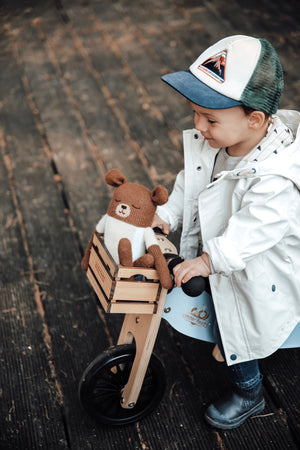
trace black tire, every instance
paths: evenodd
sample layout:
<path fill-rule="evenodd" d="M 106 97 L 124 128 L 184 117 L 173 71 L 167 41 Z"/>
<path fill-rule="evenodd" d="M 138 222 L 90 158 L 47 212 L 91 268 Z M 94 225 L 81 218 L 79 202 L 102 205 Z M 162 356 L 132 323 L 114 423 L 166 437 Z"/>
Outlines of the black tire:
<path fill-rule="evenodd" d="M 153 411 L 159 404 L 163 396 L 166 384 L 165 370 L 161 362 L 156 356 L 152 354 L 137 403 L 133 408 L 128 409 L 122 408 L 121 403 L 122 391 L 128 380 L 135 356 L 135 345 L 122 345 L 112 347 L 102 353 L 89 365 L 83 374 L 79 386 L 79 399 L 82 407 L 91 417 L 99 423 L 116 426 L 117 425 L 123 425 L 138 421 Z"/>

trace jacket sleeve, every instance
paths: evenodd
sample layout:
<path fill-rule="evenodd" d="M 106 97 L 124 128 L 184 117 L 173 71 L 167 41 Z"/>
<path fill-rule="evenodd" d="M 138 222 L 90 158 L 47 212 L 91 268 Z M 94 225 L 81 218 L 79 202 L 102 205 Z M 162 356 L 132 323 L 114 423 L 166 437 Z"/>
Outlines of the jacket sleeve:
<path fill-rule="evenodd" d="M 164 205 L 157 207 L 157 213 L 159 217 L 170 225 L 171 231 L 175 231 L 182 223 L 183 216 L 184 196 L 184 170 L 182 170 L 177 175 L 173 190 L 169 197 L 168 202 Z"/>
<path fill-rule="evenodd" d="M 299 191 L 290 180 L 279 176 L 264 176 L 246 192 L 241 201 L 241 208 L 234 214 L 230 218 L 226 229 L 222 236 L 213 238 L 204 243 L 203 250 L 208 253 L 215 272 L 228 276 L 235 271 L 243 270 L 246 266 L 247 260 L 258 254 L 267 250 L 276 245 L 285 236 L 289 229 L 290 220 L 295 216 L 299 203 Z"/>

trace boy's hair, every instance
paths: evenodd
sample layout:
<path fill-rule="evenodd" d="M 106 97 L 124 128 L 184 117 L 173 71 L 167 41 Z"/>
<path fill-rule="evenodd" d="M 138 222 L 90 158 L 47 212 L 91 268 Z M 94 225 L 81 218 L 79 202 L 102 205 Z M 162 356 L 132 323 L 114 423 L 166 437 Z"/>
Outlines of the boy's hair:
<path fill-rule="evenodd" d="M 164 75 L 162 79 L 193 103 L 205 108 L 216 109 L 226 109 L 238 106 L 245 105 L 256 110 L 263 111 L 267 114 L 272 114 L 277 111 L 283 87 L 283 71 L 275 49 L 267 40 L 263 39 L 240 35 L 224 38 L 203 52 L 187 70 Z"/>
<path fill-rule="evenodd" d="M 243 104 L 241 106 L 246 116 L 250 115 L 253 112 L 258 110 L 247 106 Z M 265 115 L 265 120 L 268 120 L 271 116 L 271 114 L 264 111 L 260 111 Z"/>

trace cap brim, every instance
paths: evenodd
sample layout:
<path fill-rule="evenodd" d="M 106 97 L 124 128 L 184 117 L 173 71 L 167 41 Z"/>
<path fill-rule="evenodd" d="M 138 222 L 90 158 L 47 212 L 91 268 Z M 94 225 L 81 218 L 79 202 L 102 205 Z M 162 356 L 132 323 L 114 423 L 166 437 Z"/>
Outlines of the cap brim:
<path fill-rule="evenodd" d="M 214 109 L 226 109 L 241 105 L 242 103 L 225 96 L 217 92 L 205 84 L 197 78 L 189 71 L 181 71 L 164 75 L 160 78 L 168 84 L 193 103 L 194 103 L 205 108 Z"/>

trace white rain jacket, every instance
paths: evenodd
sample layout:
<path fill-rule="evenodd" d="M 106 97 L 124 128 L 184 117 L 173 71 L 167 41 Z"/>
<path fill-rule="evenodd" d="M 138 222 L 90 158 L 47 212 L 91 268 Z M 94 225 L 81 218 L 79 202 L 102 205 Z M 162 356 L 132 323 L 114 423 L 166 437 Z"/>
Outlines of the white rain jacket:
<path fill-rule="evenodd" d="M 179 173 L 167 204 L 158 207 L 157 214 L 171 225 L 172 232 L 182 224 L 182 232 L 180 253 L 186 259 L 197 257 L 200 237 L 203 248 L 209 255 L 213 269 L 210 282 L 217 319 L 228 365 L 268 356 L 280 347 L 300 320 L 300 114 L 295 111 L 279 110 L 267 135 L 256 148 L 243 158 L 234 170 L 220 173 L 216 181 L 210 182 L 215 156 L 219 150 L 211 147 L 196 129 L 183 132 L 185 169 Z"/>

